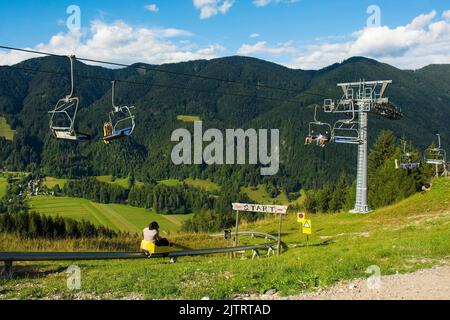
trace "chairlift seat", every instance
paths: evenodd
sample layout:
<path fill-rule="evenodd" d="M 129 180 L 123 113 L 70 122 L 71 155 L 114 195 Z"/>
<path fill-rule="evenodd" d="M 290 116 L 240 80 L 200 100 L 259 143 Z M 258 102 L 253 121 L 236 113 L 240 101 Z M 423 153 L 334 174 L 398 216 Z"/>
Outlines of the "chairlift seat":
<path fill-rule="evenodd" d="M 401 169 L 409 169 L 416 168 L 420 166 L 420 163 L 416 163 L 418 162 L 414 163 L 401 163 L 400 166 Z"/>
<path fill-rule="evenodd" d="M 108 136 L 104 137 L 103 141 L 108 142 L 115 140 L 131 136 L 133 129 L 132 127 L 128 127 L 130 128 L 126 128 L 118 130 L 114 130 L 112 134 Z"/>
<path fill-rule="evenodd" d="M 353 138 L 349 137 L 335 137 L 334 140 L 337 143 L 355 144 L 360 144 L 360 140 L 358 139 Z"/>
<path fill-rule="evenodd" d="M 440 165 L 446 164 L 445 163 L 445 161 L 444 160 L 434 159 L 428 159 L 426 160 L 427 164 Z"/>
<path fill-rule="evenodd" d="M 82 142 L 91 140 L 91 136 L 87 134 L 79 132 L 68 130 L 64 128 L 53 128 L 52 130 L 53 134 L 57 139 L 61 140 L 78 141 Z"/>

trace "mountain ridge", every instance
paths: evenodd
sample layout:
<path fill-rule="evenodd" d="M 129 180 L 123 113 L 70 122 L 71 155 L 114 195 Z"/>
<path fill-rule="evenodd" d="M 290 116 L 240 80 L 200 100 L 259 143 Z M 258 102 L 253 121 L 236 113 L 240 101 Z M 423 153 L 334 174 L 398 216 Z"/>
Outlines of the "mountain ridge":
<path fill-rule="evenodd" d="M 216 59 L 191 61 L 157 66 L 140 63 L 132 64 L 149 69 L 126 68 L 114 69 L 88 65 L 78 61 L 75 66 L 75 82 L 81 101 L 78 124 L 81 130 L 91 132 L 95 138 L 89 145 L 75 145 L 54 140 L 50 135 L 47 114 L 57 100 L 68 94 L 70 88 L 68 59 L 53 57 L 30 59 L 12 67 L 0 66 L 0 116 L 4 116 L 17 132 L 15 142 L 1 142 L 0 146 L 13 151 L 6 157 L 0 157 L 0 165 L 19 170 L 41 168 L 44 173 L 59 176 L 105 175 L 109 174 L 122 175 L 134 174 L 148 179 L 183 178 L 190 175 L 207 177 L 234 172 L 238 180 L 260 182 L 255 169 L 246 167 L 232 168 L 200 167 L 182 168 L 170 164 L 170 134 L 174 129 L 182 127 L 192 130 L 191 124 L 178 122 L 177 115 L 197 115 L 203 120 L 205 128 L 280 128 L 283 146 L 281 156 L 282 165 L 281 180 L 289 180 L 291 184 L 319 185 L 328 179 L 336 179 L 340 171 L 347 171 L 351 176 L 355 174 L 356 152 L 352 147 L 331 145 L 326 151 L 303 146 L 309 122 L 313 120 L 313 104 L 321 103 L 325 97 L 338 99 L 342 95 L 336 83 L 363 80 L 394 80 L 386 95 L 405 112 L 405 119 L 395 122 L 371 116 L 369 123 L 371 144 L 381 129 L 390 129 L 399 137 L 403 136 L 423 150 L 435 139 L 434 133 L 441 132 L 445 148 L 450 147 L 450 74 L 445 66 L 430 66 L 415 71 L 398 69 L 387 64 L 363 57 L 354 57 L 319 70 L 306 70 L 292 69 L 259 59 L 237 56 Z M 101 125 L 111 107 L 111 84 L 103 79 L 119 79 L 116 96 L 118 104 L 136 104 L 137 127 L 133 138 L 105 147 L 101 141 Z M 18 70 L 14 67 L 60 73 L 67 76 Z M 197 78 L 184 75 L 192 73 L 201 77 Z M 270 87 L 285 88 L 290 90 L 268 89 Z M 154 69 L 162 69 L 168 72 L 159 72 Z"/>

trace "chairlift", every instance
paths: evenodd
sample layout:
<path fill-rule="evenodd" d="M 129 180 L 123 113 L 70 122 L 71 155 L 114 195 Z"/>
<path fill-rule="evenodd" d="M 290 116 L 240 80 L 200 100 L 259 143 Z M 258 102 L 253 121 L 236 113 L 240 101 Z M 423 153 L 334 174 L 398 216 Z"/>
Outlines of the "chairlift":
<path fill-rule="evenodd" d="M 358 124 L 356 120 L 356 115 L 353 101 L 350 101 L 350 108 L 348 111 L 349 114 L 351 114 L 351 118 L 338 120 L 334 125 L 332 133 L 333 141 L 337 143 L 352 144 L 360 144 L 361 141 L 358 128 Z"/>
<path fill-rule="evenodd" d="M 108 115 L 109 119 L 105 122 L 103 126 L 104 136 L 103 140 L 105 144 L 108 144 L 115 140 L 131 136 L 135 128 L 135 116 L 130 112 L 135 106 L 115 106 L 115 87 L 116 81 L 112 81 L 112 109 Z"/>
<path fill-rule="evenodd" d="M 49 125 L 52 133 L 57 139 L 75 141 L 87 141 L 91 139 L 90 135 L 76 131 L 75 128 L 75 123 L 80 100 L 75 94 L 74 89 L 74 64 L 75 56 L 69 56 L 71 71 L 71 89 L 70 94 L 58 101 L 54 109 L 48 113 L 51 115 Z"/>
<path fill-rule="evenodd" d="M 412 159 L 413 154 L 411 152 L 407 152 L 406 149 L 407 142 L 405 139 L 403 142 L 403 153 L 402 158 L 400 162 L 396 159 L 395 158 L 395 163 L 396 169 L 411 169 L 420 167 L 420 162 L 412 162 L 411 157 Z"/>
<path fill-rule="evenodd" d="M 424 158 L 426 163 L 436 165 L 445 165 L 446 163 L 446 151 L 442 148 L 441 147 L 441 139 L 440 134 L 437 134 L 438 140 L 438 147 L 434 148 L 428 148 L 425 152 Z"/>
<path fill-rule="evenodd" d="M 305 140 L 305 145 L 309 145 L 314 141 L 316 141 L 318 146 L 325 147 L 331 140 L 332 128 L 330 124 L 322 122 L 317 119 L 317 111 L 318 105 L 316 105 L 315 108 L 314 117 L 314 121 L 309 124 L 309 132 Z M 325 132 L 322 130 L 317 133 L 312 129 L 315 127 L 322 128 L 326 128 Z"/>

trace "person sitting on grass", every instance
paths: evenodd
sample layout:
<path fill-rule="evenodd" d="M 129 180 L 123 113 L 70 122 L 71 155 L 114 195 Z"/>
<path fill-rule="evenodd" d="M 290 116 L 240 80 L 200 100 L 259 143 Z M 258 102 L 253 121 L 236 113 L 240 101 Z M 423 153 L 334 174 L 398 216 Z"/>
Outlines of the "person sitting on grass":
<path fill-rule="evenodd" d="M 172 244 L 165 238 L 161 238 L 159 235 L 159 227 L 158 222 L 154 221 L 150 223 L 149 227 L 145 228 L 143 232 L 144 236 L 144 240 L 147 241 L 153 242 L 155 245 L 160 247 L 165 246 L 172 246 Z"/>

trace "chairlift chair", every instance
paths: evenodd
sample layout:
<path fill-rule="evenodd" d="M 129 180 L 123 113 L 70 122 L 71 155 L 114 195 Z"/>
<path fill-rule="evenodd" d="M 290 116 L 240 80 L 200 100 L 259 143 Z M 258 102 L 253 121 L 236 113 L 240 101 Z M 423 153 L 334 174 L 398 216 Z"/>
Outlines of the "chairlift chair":
<path fill-rule="evenodd" d="M 112 109 L 108 116 L 108 121 L 105 122 L 103 127 L 104 135 L 103 140 L 105 144 L 108 144 L 115 140 L 131 136 L 135 128 L 135 116 L 130 112 L 135 106 L 115 106 L 115 87 L 116 81 L 112 81 Z"/>
<path fill-rule="evenodd" d="M 351 115 L 351 118 L 338 120 L 334 125 L 332 133 L 333 141 L 337 143 L 352 144 L 360 144 L 361 140 L 358 128 L 358 124 L 356 120 L 356 115 L 353 101 L 349 101 L 350 109 L 346 112 Z"/>
<path fill-rule="evenodd" d="M 76 131 L 75 128 L 75 123 L 80 100 L 74 93 L 74 72 L 73 63 L 76 58 L 73 56 L 69 56 L 71 69 L 71 93 L 58 101 L 55 107 L 49 114 L 51 115 L 49 124 L 51 132 L 57 139 L 75 141 L 87 141 L 91 139 L 90 135 Z"/>
<path fill-rule="evenodd" d="M 325 147 L 331 140 L 332 128 L 330 124 L 322 122 L 317 119 L 317 111 L 318 105 L 316 105 L 315 108 L 314 117 L 314 121 L 309 123 L 309 131 L 308 136 L 307 136 L 305 141 L 305 145 L 309 145 L 310 144 L 314 141 L 316 141 L 318 146 Z M 318 133 L 318 134 L 314 132 L 313 127 L 326 127 L 325 133 L 323 133 L 323 131 Z"/>
<path fill-rule="evenodd" d="M 434 148 L 428 148 L 425 152 L 424 159 L 427 164 L 440 165 L 445 165 L 446 163 L 446 151 L 442 148 L 441 147 L 441 139 L 440 134 L 437 134 L 438 140 L 438 147 Z"/>
<path fill-rule="evenodd" d="M 411 169 L 420 167 L 420 162 L 412 162 L 410 158 L 414 155 L 410 152 L 408 152 L 407 153 L 406 148 L 407 141 L 403 141 L 403 153 L 402 158 L 400 164 L 399 161 L 396 159 L 395 161 L 396 169 Z"/>

